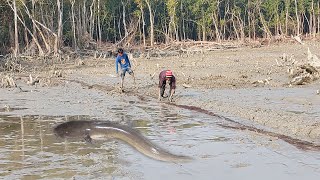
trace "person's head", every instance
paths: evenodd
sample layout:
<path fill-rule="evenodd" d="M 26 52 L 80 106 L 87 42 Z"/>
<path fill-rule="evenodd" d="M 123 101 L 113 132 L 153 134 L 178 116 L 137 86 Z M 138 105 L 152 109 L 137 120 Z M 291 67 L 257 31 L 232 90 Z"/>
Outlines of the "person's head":
<path fill-rule="evenodd" d="M 166 73 L 166 79 L 167 81 L 171 81 L 171 80 L 173 76 L 173 74 L 171 70 L 167 70 Z"/>
<path fill-rule="evenodd" d="M 118 51 L 118 55 L 122 56 L 124 51 L 122 48 L 119 48 Z"/>

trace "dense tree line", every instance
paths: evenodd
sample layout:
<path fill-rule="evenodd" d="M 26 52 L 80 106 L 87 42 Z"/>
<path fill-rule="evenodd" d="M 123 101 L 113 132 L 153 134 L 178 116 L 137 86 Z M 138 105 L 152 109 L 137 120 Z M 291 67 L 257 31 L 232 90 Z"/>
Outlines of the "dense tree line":
<path fill-rule="evenodd" d="M 249 41 L 264 38 L 270 39 L 277 36 L 304 35 L 315 37 L 319 36 L 320 24 L 320 0 L 162 0 L 41 0 L 0 0 L 0 54 L 11 53 L 15 55 L 26 52 L 32 55 L 40 55 L 59 54 L 61 47 L 69 46 L 75 51 L 87 48 L 96 48 L 107 42 L 116 43 L 122 46 L 140 45 L 145 47 L 152 46 L 156 43 L 169 43 L 173 41 L 195 40 L 200 41 L 215 41 L 219 42 L 228 40 Z"/>

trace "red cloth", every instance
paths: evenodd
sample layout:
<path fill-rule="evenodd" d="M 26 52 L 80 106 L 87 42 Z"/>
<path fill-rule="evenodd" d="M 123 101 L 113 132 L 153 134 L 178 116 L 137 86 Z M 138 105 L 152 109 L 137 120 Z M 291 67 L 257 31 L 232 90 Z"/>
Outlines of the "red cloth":
<path fill-rule="evenodd" d="M 172 71 L 171 70 L 167 70 L 166 73 L 166 77 L 172 77 L 173 75 Z"/>
<path fill-rule="evenodd" d="M 166 83 L 167 79 L 166 81 L 167 76 L 166 75 L 167 71 L 170 71 L 172 76 L 171 77 L 170 82 L 169 84 L 171 89 L 176 89 L 176 80 L 175 76 L 171 73 L 173 72 L 169 70 L 164 70 L 160 72 L 159 77 L 159 86 L 157 87 L 161 88 L 166 85 Z"/>

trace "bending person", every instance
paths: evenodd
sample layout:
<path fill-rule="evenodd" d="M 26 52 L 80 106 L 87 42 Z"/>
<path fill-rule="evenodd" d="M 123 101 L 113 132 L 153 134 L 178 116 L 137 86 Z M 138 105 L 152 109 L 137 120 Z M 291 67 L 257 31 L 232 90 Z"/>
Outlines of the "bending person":
<path fill-rule="evenodd" d="M 161 71 L 159 75 L 159 98 L 157 99 L 162 100 L 160 99 L 164 97 L 165 88 L 168 81 L 169 87 L 170 85 L 169 96 L 169 101 L 172 102 L 173 94 L 175 93 L 176 85 L 176 79 L 171 70 L 163 70 L 165 71 Z"/>

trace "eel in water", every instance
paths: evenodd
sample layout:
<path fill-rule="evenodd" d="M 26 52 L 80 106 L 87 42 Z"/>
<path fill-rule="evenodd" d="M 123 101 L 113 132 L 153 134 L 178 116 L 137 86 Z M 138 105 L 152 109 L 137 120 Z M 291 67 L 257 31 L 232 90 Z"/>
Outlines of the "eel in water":
<path fill-rule="evenodd" d="M 130 145 L 141 153 L 149 157 L 160 161 L 181 163 L 182 162 L 189 162 L 193 158 L 186 156 L 173 154 L 161 148 L 153 143 L 138 132 L 138 131 L 127 126 L 107 121 L 69 121 L 59 125 L 54 128 L 54 132 L 58 137 L 65 138 L 84 138 L 87 142 L 91 142 L 92 140 L 111 139 L 115 139 L 120 140 Z"/>

